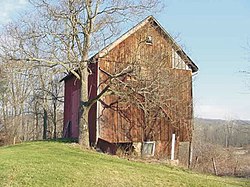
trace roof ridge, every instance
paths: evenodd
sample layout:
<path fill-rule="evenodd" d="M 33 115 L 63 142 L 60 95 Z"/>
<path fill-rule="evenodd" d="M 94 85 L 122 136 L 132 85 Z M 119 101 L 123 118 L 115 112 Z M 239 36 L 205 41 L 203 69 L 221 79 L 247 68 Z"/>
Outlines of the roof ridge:
<path fill-rule="evenodd" d="M 108 54 L 109 51 L 111 50 L 123 41 L 142 27 L 152 19 L 160 28 L 164 33 L 173 43 L 176 49 L 175 49 L 176 51 L 180 56 L 186 64 L 191 66 L 193 72 L 197 72 L 198 70 L 198 68 L 192 60 L 184 51 L 174 39 L 159 22 L 153 15 L 150 15 L 148 16 L 137 24 L 122 35 L 114 41 L 105 47 L 93 56 L 92 57 L 92 58 L 97 56 L 98 57 L 102 57 Z"/>

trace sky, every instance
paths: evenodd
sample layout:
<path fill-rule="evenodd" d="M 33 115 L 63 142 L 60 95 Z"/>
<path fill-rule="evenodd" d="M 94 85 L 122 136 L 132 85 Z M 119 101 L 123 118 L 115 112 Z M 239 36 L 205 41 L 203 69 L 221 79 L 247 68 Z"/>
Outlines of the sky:
<path fill-rule="evenodd" d="M 250 51 L 246 48 L 250 42 L 250 0 L 166 0 L 166 9 L 156 17 L 166 30 L 174 36 L 179 36 L 178 41 L 187 53 L 199 68 L 199 72 L 194 78 L 194 105 L 195 117 L 232 120 L 230 119 L 250 119 L 250 83 L 250 77 L 241 71 L 250 70 L 250 59 L 249 61 Z"/>
<path fill-rule="evenodd" d="M 166 6 L 164 10 L 155 16 L 164 28 L 174 37 L 178 36 L 177 41 L 196 64 L 199 68 L 198 74 L 194 76 L 194 112 L 195 117 L 232 120 L 233 119 L 245 119 L 250 120 L 250 76 L 241 72 L 250 70 L 250 49 L 247 49 L 248 43 L 250 44 L 250 0 L 164 0 Z M 21 11 L 27 7 L 27 0 L 0 0 L 0 24 L 6 23 L 16 16 Z"/>
<path fill-rule="evenodd" d="M 28 4 L 28 0 L 0 0 L 0 24 L 4 24 L 10 21 L 16 16 L 17 16 L 17 12 L 18 12 L 25 8 Z"/>

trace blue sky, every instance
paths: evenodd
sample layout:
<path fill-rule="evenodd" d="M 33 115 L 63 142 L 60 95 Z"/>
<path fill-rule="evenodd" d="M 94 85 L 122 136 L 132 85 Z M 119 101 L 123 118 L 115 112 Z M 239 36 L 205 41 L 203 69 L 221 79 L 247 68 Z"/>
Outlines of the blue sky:
<path fill-rule="evenodd" d="M 1 0 L 0 3 L 0 24 L 3 24 L 8 22 L 11 21 L 12 18 L 17 15 L 17 12 L 20 11 L 25 8 L 28 3 L 28 1 L 26 0 Z"/>
<path fill-rule="evenodd" d="M 248 40 L 250 44 L 250 0 L 165 0 L 166 4 L 165 10 L 157 15 L 156 17 L 166 30 L 174 36 L 178 36 L 178 41 L 187 53 L 200 68 L 199 74 L 194 77 L 194 97 L 195 117 L 229 119 L 250 119 L 250 83 L 250 77 L 239 71 L 250 69 L 250 63 L 249 59 L 250 53 L 246 49 Z M 0 23 L 2 24 L 11 20 L 16 14 L 27 6 L 27 0 L 6 0 L 0 2 L 0 12 L 1 10 Z"/>
<path fill-rule="evenodd" d="M 179 35 L 179 42 L 195 63 L 199 66 L 200 70 L 198 74 L 194 79 L 194 96 L 195 116 L 197 117 L 229 119 L 250 119 L 250 83 L 247 87 L 247 82 L 250 81 L 250 77 L 248 77 L 240 71 L 249 69 L 250 65 L 249 56 L 247 49 L 247 42 L 250 41 L 250 0 L 166 0 L 166 10 L 157 16 L 156 16 L 160 23 L 174 36 Z"/>

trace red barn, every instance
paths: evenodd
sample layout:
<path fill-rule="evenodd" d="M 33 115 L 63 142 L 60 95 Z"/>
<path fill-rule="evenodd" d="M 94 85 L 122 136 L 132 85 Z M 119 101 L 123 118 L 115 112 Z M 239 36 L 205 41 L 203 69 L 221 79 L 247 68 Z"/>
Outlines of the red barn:
<path fill-rule="evenodd" d="M 141 124 L 143 112 L 134 106 L 126 107 L 126 118 L 119 112 L 108 107 L 115 101 L 115 96 L 107 95 L 93 105 L 89 113 L 89 127 L 90 141 L 91 145 L 96 146 L 105 151 L 115 153 L 117 146 L 129 145 L 133 145 L 135 149 L 141 150 L 152 155 L 157 155 L 162 156 L 170 154 L 172 138 L 173 132 L 176 136 L 176 144 L 175 149 L 178 149 L 179 142 L 190 140 L 192 132 L 192 120 L 193 116 L 192 101 L 192 74 L 198 71 L 198 67 L 192 61 L 154 17 L 150 16 L 138 24 L 114 42 L 102 50 L 92 58 L 93 62 L 90 67 L 93 72 L 89 75 L 88 84 L 89 97 L 92 98 L 98 94 L 103 87 L 100 83 L 104 82 L 106 78 L 105 72 L 112 73 L 120 67 L 130 63 L 135 57 L 135 52 L 140 44 L 140 57 L 149 61 L 153 59 L 156 53 L 166 57 L 164 68 L 167 68 L 175 80 L 186 80 L 174 88 L 165 88 L 166 93 L 170 94 L 173 99 L 168 103 L 174 110 L 168 110 L 165 115 L 154 121 L 153 128 L 153 134 L 146 139 L 142 137 L 142 130 L 140 126 L 135 124 Z M 70 74 L 63 79 L 65 83 L 64 124 L 64 137 L 78 138 L 78 112 L 80 100 L 80 81 L 74 76 Z M 122 105 L 116 102 L 117 107 Z M 178 100 L 182 102 L 175 102 Z"/>

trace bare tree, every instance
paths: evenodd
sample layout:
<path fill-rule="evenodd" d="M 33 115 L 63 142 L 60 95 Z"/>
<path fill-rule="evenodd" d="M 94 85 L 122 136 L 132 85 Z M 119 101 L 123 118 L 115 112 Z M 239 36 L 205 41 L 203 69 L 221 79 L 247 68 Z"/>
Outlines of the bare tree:
<path fill-rule="evenodd" d="M 62 111 L 59 100 L 62 95 L 62 85 L 59 85 L 59 76 L 54 76 L 50 69 L 40 66 L 36 67 L 31 65 L 30 62 L 22 61 L 6 61 L 6 59 L 2 58 L 1 67 L 1 74 L 0 115 L 4 130 L 8 135 L 6 136 L 9 140 L 14 138 L 18 141 L 23 141 L 33 139 L 41 139 L 42 126 L 46 128 L 43 129 L 44 138 L 47 138 L 47 134 L 54 134 L 56 137 L 56 128 L 61 129 L 62 125 L 57 125 L 59 119 L 57 117 Z M 40 120 L 41 117 L 45 120 Z M 52 138 L 52 135 L 48 136 Z"/>
<path fill-rule="evenodd" d="M 100 75 L 101 89 L 104 88 L 105 82 L 111 74 L 121 70 L 129 64 L 132 65 L 134 71 L 119 79 L 114 79 L 111 83 L 107 81 L 110 86 L 109 90 L 114 94 L 102 100 L 103 109 L 101 114 L 103 116 L 100 121 L 100 126 L 105 126 L 112 130 L 114 135 L 102 135 L 107 139 L 111 136 L 110 141 L 125 141 L 134 142 L 155 141 L 162 140 L 166 142 L 171 140 L 171 133 L 176 133 L 177 137 L 183 132 L 191 131 L 190 121 L 192 120 L 192 104 L 191 71 L 187 71 L 189 67 L 185 67 L 185 63 L 175 52 L 176 45 L 172 43 L 166 35 L 162 32 L 158 32 L 157 26 L 153 24 L 154 22 L 149 20 L 149 24 L 141 28 L 129 38 L 123 42 L 107 56 L 102 59 L 100 65 L 101 71 Z M 147 43 L 148 35 L 152 36 L 154 43 Z M 177 64 L 184 65 L 178 67 Z M 118 111 L 115 113 L 110 110 Z"/>
<path fill-rule="evenodd" d="M 133 1 L 111 0 L 106 1 L 102 0 L 63 0 L 59 1 L 39 0 L 30 0 L 31 4 L 35 7 L 32 16 L 25 17 L 14 24 L 9 25 L 6 29 L 6 35 L 11 38 L 11 42 L 4 42 L 5 45 L 1 46 L 2 54 L 9 59 L 30 61 L 51 67 L 59 66 L 76 76 L 81 81 L 81 104 L 79 109 L 80 119 L 80 123 L 79 143 L 85 147 L 89 147 L 88 127 L 88 113 L 90 108 L 101 96 L 105 91 L 101 92 L 95 99 L 89 99 L 87 91 L 87 81 L 89 73 L 88 66 L 90 62 L 90 55 L 104 45 L 119 33 L 119 27 L 133 18 L 137 18 L 147 13 L 152 12 L 155 8 L 159 8 L 162 3 L 158 0 Z"/>
<path fill-rule="evenodd" d="M 141 119 L 138 119 L 137 123 L 129 123 L 133 126 L 127 128 L 131 130 L 133 129 L 135 125 L 142 130 L 141 141 L 148 141 L 160 136 L 161 130 L 157 129 L 157 126 L 159 126 L 160 120 L 167 119 L 168 123 L 173 126 L 176 133 L 179 133 L 181 128 L 183 129 L 183 121 L 187 120 L 192 112 L 192 101 L 186 96 L 189 96 L 191 81 L 189 77 L 183 76 L 181 77 L 176 75 L 173 69 L 168 68 L 169 64 L 169 57 L 161 54 L 155 54 L 153 58 L 137 59 L 134 63 L 133 67 L 134 71 L 121 79 L 115 79 L 110 86 L 109 90 L 116 96 L 116 102 L 111 102 L 111 107 L 119 112 L 121 116 L 122 116 L 129 121 L 131 118 L 131 113 L 128 111 L 139 110 L 137 112 L 141 113 Z M 181 94 L 186 95 L 181 98 Z M 118 103 L 118 107 L 113 104 Z"/>

